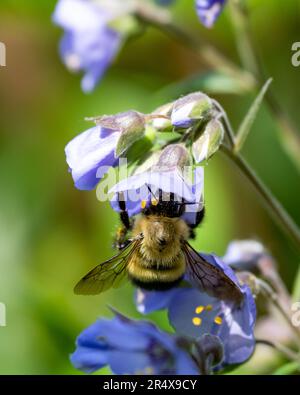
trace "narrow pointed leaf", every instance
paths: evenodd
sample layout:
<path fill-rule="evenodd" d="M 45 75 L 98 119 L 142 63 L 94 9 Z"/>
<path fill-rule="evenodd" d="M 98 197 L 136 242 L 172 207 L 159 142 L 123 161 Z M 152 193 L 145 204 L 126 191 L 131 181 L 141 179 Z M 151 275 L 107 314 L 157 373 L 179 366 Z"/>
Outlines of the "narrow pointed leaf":
<path fill-rule="evenodd" d="M 243 146 L 252 127 L 257 115 L 260 108 L 265 95 L 272 81 L 272 77 L 266 81 L 266 82 L 260 91 L 258 95 L 252 104 L 249 110 L 241 124 L 238 130 L 235 140 L 235 152 L 239 152 Z"/>

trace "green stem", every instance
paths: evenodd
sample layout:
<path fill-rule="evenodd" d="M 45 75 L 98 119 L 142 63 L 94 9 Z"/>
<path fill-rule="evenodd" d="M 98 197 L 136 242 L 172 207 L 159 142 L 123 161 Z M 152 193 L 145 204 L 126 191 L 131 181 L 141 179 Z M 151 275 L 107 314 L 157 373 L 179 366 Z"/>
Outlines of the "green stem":
<path fill-rule="evenodd" d="M 272 288 L 269 284 L 262 280 L 257 278 L 257 281 L 259 285 L 260 290 L 267 300 L 269 300 L 280 313 L 285 320 L 297 340 L 298 345 L 300 346 L 300 332 L 297 327 L 296 327 L 292 324 L 291 317 L 287 314 L 286 310 L 282 305 L 278 295 Z"/>
<path fill-rule="evenodd" d="M 248 9 L 247 11 L 246 5 L 239 0 L 231 0 L 228 5 L 230 9 L 231 13 L 231 20 L 234 28 L 236 40 L 236 44 L 239 55 L 244 68 L 252 73 L 253 75 L 258 77 L 260 73 L 260 67 L 257 61 L 257 59 L 251 38 L 251 32 L 249 22 Z"/>
<path fill-rule="evenodd" d="M 263 200 L 266 206 L 269 210 L 278 223 L 286 233 L 293 241 L 298 249 L 300 249 L 300 231 L 298 227 L 283 207 L 272 194 L 266 186 L 265 186 L 245 160 L 238 154 L 234 154 L 228 147 L 222 146 L 223 151 L 234 163 L 252 184 Z"/>
<path fill-rule="evenodd" d="M 136 16 L 145 23 L 159 29 L 160 31 L 182 43 L 184 46 L 189 48 L 203 60 L 204 60 L 206 64 L 212 68 L 230 76 L 238 80 L 242 88 L 247 91 L 251 91 L 256 85 L 255 78 L 248 72 L 242 69 L 224 56 L 221 52 L 212 45 L 203 41 L 199 37 L 195 38 L 179 26 L 172 21 L 171 17 L 167 17 L 166 13 L 157 12 L 157 10 L 148 4 L 142 3 L 140 7 L 136 11 Z"/>

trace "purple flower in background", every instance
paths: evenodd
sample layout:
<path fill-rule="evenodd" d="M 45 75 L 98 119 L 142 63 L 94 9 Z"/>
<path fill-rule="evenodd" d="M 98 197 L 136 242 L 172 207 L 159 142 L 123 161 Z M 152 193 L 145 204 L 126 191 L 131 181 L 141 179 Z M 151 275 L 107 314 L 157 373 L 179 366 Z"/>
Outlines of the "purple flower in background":
<path fill-rule="evenodd" d="M 212 27 L 216 21 L 222 10 L 227 0 L 196 0 L 196 7 L 197 13 L 202 24 L 208 28 Z M 166 6 L 170 5 L 176 1 L 174 0 L 155 0 L 159 5 Z"/>
<path fill-rule="evenodd" d="M 116 312 L 114 319 L 100 319 L 82 332 L 77 339 L 75 352 L 71 356 L 71 361 L 75 368 L 79 369 L 87 373 L 92 373 L 101 368 L 108 365 L 114 374 L 188 374 L 195 375 L 200 373 L 196 363 L 179 337 L 167 334 L 159 330 L 156 326 L 149 322 L 145 321 L 136 321 L 127 318 Z"/>
<path fill-rule="evenodd" d="M 65 34 L 60 44 L 60 50 L 61 56 L 64 62 L 69 69 L 76 72 L 81 71 L 85 72 L 82 81 L 82 87 L 83 91 L 88 92 L 92 91 L 116 56 L 122 42 L 122 35 L 107 24 L 116 18 L 116 12 L 107 7 L 95 2 L 87 0 L 60 0 L 57 5 L 53 15 L 54 22 L 65 30 Z"/>
<path fill-rule="evenodd" d="M 224 262 L 231 266 L 243 265 L 245 267 L 256 264 L 258 260 L 268 255 L 268 254 L 264 246 L 259 242 L 255 240 L 237 240 L 231 242 L 228 246 L 225 254 L 223 257 Z"/>
<path fill-rule="evenodd" d="M 212 27 L 220 14 L 226 2 L 226 0 L 196 0 L 196 5 L 197 13 L 201 22 L 208 28 Z"/>
<path fill-rule="evenodd" d="M 155 310 L 167 309 L 170 322 L 178 334 L 184 334 L 197 338 L 206 333 L 219 337 L 224 347 L 224 358 L 222 366 L 244 362 L 250 357 L 254 350 L 255 345 L 254 332 L 253 334 L 256 315 L 256 308 L 254 300 L 250 290 L 248 286 L 239 284 L 237 279 L 232 270 L 218 258 L 212 255 L 208 255 L 200 254 L 208 261 L 212 264 L 217 260 L 219 269 L 222 265 L 224 271 L 236 284 L 240 289 L 243 295 L 243 299 L 241 303 L 221 300 L 210 296 L 192 287 L 180 287 L 167 291 L 160 292 L 154 291 L 146 291 L 139 289 L 136 294 L 136 302 L 138 310 L 145 315 Z"/>

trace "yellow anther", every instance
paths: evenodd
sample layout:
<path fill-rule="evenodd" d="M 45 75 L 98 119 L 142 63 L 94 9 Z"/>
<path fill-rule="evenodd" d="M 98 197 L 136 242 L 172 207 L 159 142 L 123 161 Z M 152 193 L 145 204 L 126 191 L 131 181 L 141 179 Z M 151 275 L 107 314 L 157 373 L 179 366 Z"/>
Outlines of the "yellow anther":
<path fill-rule="evenodd" d="M 208 311 L 211 311 L 213 307 L 212 305 L 208 305 L 204 308 Z"/>
<path fill-rule="evenodd" d="M 203 307 L 205 306 L 198 306 L 197 308 L 196 306 L 195 313 L 197 314 L 201 314 L 205 308 Z"/>
<path fill-rule="evenodd" d="M 142 200 L 141 203 L 141 208 L 144 209 L 145 208 L 147 203 L 146 200 Z"/>
<path fill-rule="evenodd" d="M 216 316 L 214 320 L 214 321 L 217 325 L 221 325 L 223 320 L 222 319 L 220 316 Z"/>
<path fill-rule="evenodd" d="M 152 198 L 151 203 L 153 206 L 157 206 L 158 204 L 158 200 L 157 199 L 153 199 Z"/>
<path fill-rule="evenodd" d="M 195 326 L 200 326 L 202 322 L 202 319 L 198 317 L 193 317 L 192 321 Z"/>

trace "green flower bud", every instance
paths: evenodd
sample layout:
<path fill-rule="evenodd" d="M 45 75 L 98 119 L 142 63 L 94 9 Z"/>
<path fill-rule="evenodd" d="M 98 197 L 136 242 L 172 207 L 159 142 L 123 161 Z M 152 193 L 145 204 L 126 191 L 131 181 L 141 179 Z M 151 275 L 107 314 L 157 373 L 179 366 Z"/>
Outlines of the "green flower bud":
<path fill-rule="evenodd" d="M 206 122 L 212 117 L 213 113 L 213 102 L 208 96 L 201 92 L 196 92 L 183 97 L 176 101 L 173 108 L 171 116 L 171 121 L 173 126 L 178 129 L 186 129 L 193 126 L 201 121 Z"/>
<path fill-rule="evenodd" d="M 172 102 L 173 103 L 168 103 L 156 109 L 150 116 L 152 118 L 151 125 L 159 132 L 172 132 L 173 130 L 173 126 L 170 119 L 174 103 Z"/>
<path fill-rule="evenodd" d="M 199 163 L 210 158 L 219 148 L 223 140 L 224 136 L 224 129 L 222 123 L 218 120 L 212 119 L 214 120 L 209 121 L 200 137 L 193 143 L 192 149 L 194 158 L 197 163 Z"/>
<path fill-rule="evenodd" d="M 191 163 L 189 152 L 187 150 L 184 145 L 178 144 L 172 144 L 164 148 L 160 155 L 157 163 L 154 167 L 154 170 L 160 170 L 162 171 L 170 169 L 178 168 L 182 170 L 185 166 L 189 166 Z"/>

